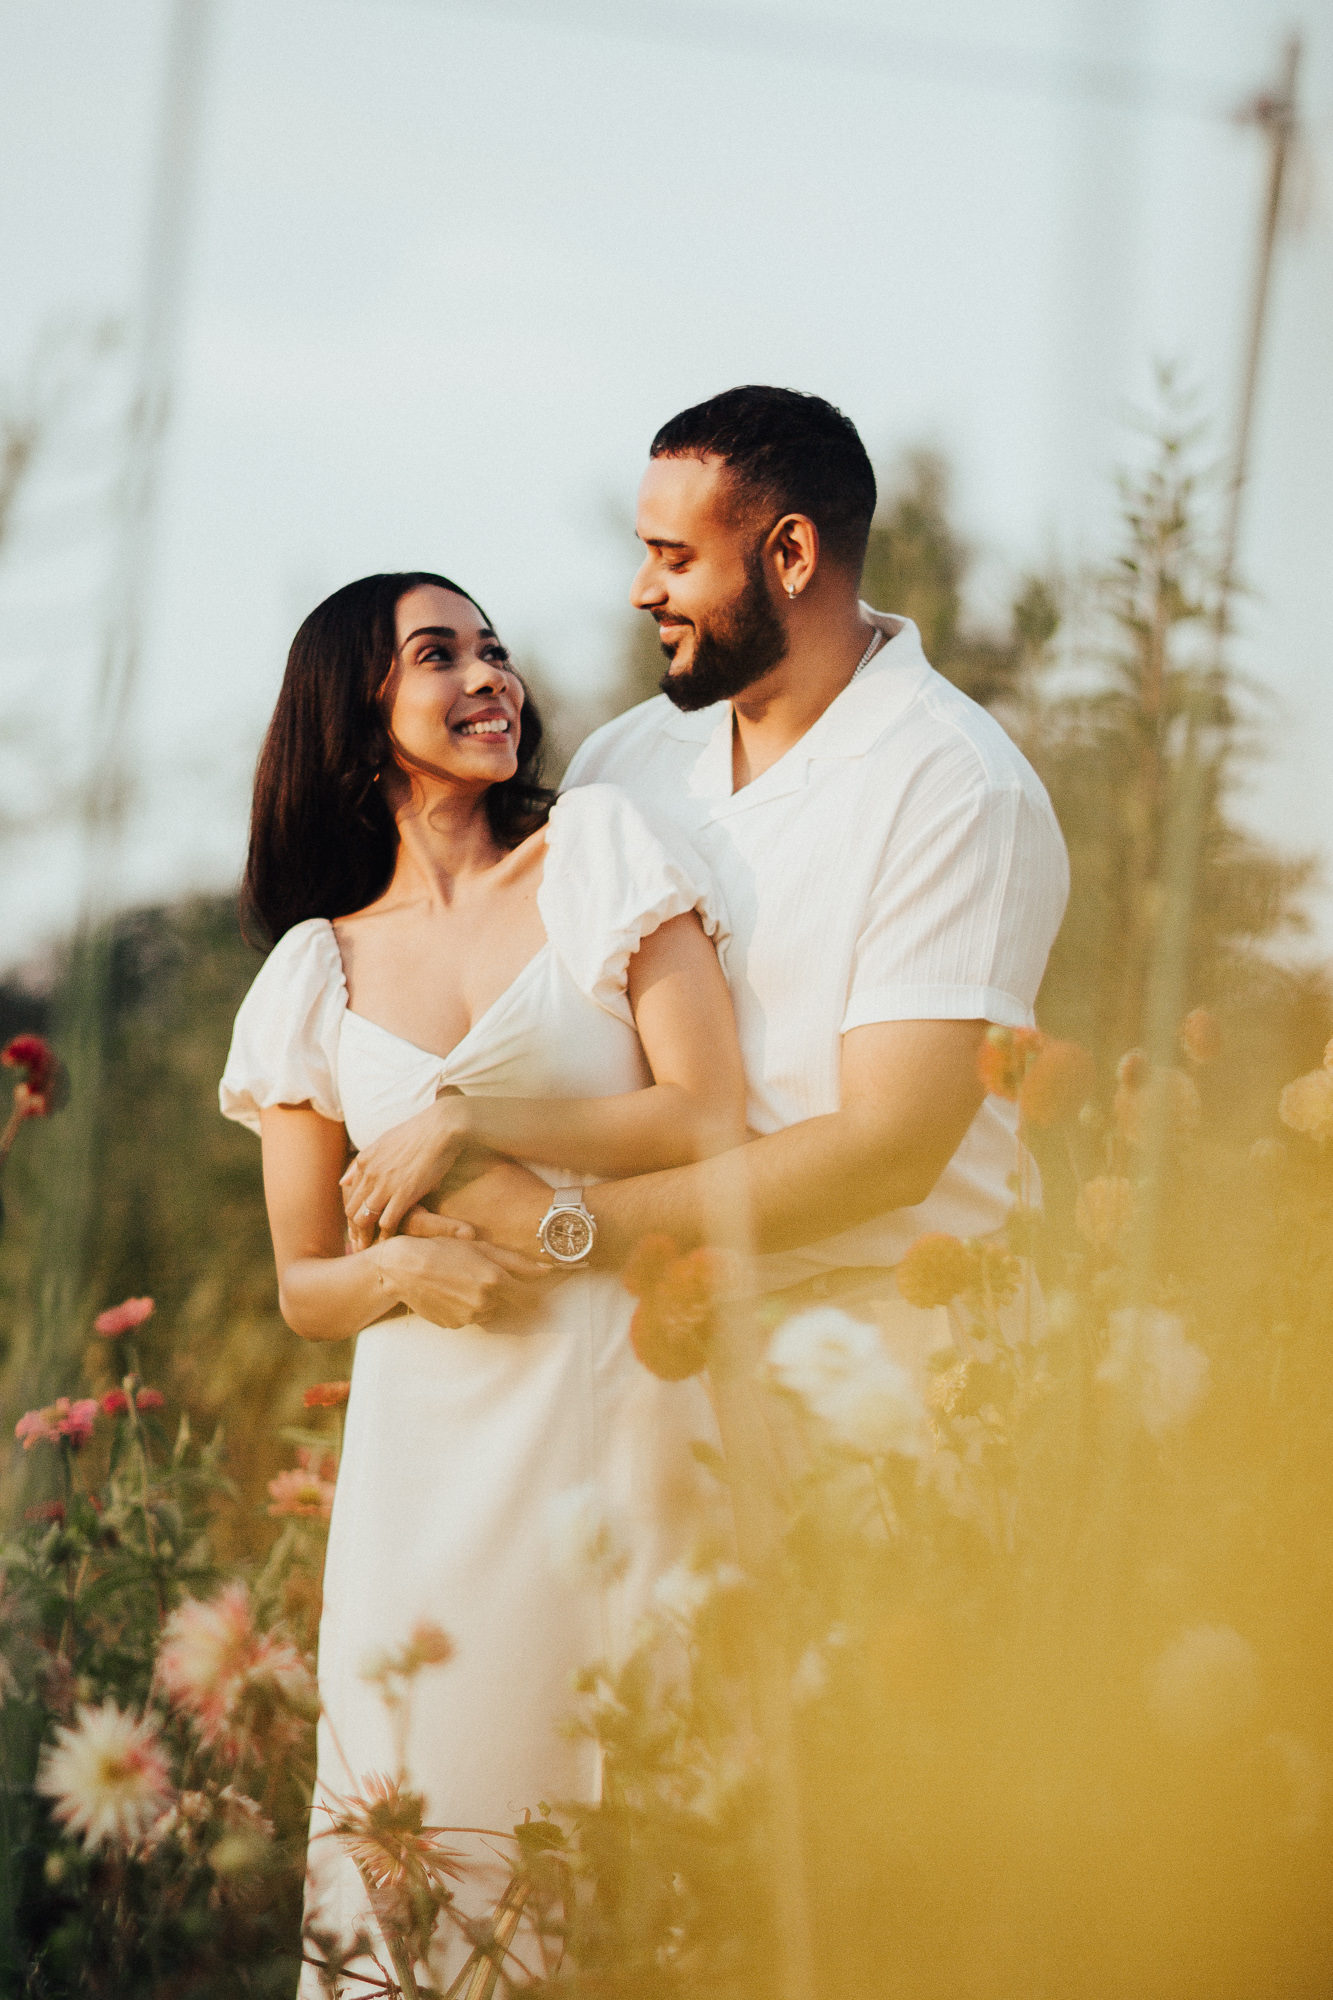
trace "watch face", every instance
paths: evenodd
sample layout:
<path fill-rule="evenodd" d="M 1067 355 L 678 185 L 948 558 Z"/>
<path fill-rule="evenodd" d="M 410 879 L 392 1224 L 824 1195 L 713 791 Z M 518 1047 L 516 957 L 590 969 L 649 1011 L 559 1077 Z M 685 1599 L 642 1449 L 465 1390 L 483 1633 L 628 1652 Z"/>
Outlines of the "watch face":
<path fill-rule="evenodd" d="M 592 1248 L 594 1232 L 591 1218 L 582 1209 L 560 1209 L 548 1218 L 542 1232 L 544 1246 L 551 1255 L 560 1261 L 573 1262 L 581 1260 Z"/>

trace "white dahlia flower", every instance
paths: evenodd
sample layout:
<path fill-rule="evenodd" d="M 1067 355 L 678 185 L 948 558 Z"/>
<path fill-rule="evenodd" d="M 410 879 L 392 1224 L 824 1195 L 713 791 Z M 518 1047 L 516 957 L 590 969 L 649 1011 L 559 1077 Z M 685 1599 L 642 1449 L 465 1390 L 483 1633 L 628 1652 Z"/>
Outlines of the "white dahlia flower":
<path fill-rule="evenodd" d="M 54 1801 L 54 1818 L 91 1849 L 105 1844 L 128 1850 L 147 1834 L 175 1797 L 167 1759 L 155 1722 L 123 1712 L 110 1697 L 99 1707 L 79 1705 L 74 1726 L 58 1726 L 55 1743 L 44 1748 L 36 1781 L 36 1790 Z"/>

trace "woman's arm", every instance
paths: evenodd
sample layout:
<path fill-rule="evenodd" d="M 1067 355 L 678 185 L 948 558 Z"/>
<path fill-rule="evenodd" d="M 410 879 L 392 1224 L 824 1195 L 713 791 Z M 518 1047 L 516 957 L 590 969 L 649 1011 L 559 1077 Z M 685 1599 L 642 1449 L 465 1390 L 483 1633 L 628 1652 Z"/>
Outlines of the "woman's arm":
<path fill-rule="evenodd" d="M 643 940 L 628 965 L 627 993 L 654 1084 L 644 1090 L 602 1098 L 568 1100 L 446 1096 L 366 1149 L 343 1176 L 344 1204 L 353 1243 L 369 1244 L 377 1219 L 382 1238 L 392 1235 L 407 1212 L 440 1182 L 465 1144 L 602 1178 L 638 1174 L 710 1157 L 744 1141 L 745 1088 L 734 1015 L 717 956 L 694 912 L 667 921 Z"/>
<path fill-rule="evenodd" d="M 543 1265 L 511 1251 L 477 1244 L 467 1223 L 453 1224 L 450 1237 L 389 1239 L 354 1254 L 346 1254 L 344 1217 L 338 1182 L 347 1152 L 345 1129 L 307 1107 L 270 1107 L 261 1113 L 264 1185 L 279 1282 L 280 1309 L 289 1327 L 307 1339 L 330 1341 L 345 1339 L 403 1304 L 440 1326 L 457 1327 L 480 1321 L 498 1307 L 524 1296 L 522 1283 L 546 1275 Z"/>

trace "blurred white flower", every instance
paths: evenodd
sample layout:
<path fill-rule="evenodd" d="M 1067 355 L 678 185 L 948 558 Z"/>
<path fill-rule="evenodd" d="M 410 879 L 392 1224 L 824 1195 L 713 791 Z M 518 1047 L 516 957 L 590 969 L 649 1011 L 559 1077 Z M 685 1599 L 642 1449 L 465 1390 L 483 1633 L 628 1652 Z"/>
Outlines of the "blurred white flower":
<path fill-rule="evenodd" d="M 128 1850 L 147 1834 L 172 1801 L 173 1789 L 166 1755 L 155 1722 L 126 1714 L 108 1697 L 99 1708 L 80 1704 L 74 1727 L 58 1726 L 55 1743 L 44 1748 L 36 1781 L 36 1790 L 54 1801 L 54 1815 L 65 1829 L 78 1835 L 89 1850 L 106 1843 Z"/>
<path fill-rule="evenodd" d="M 1207 1389 L 1210 1370 L 1208 1356 L 1186 1339 L 1183 1320 L 1159 1308 L 1130 1308 L 1109 1315 L 1111 1344 L 1097 1371 L 1098 1380 L 1124 1387 L 1133 1398 L 1142 1423 L 1155 1439 L 1189 1421 Z"/>
<path fill-rule="evenodd" d="M 1316 1830 L 1322 1818 L 1327 1784 L 1323 1763 L 1314 1748 L 1305 1740 L 1286 1732 L 1273 1732 L 1265 1737 L 1262 1746 L 1275 1763 L 1284 1796 L 1280 1830 L 1291 1839 L 1305 1838 Z"/>
<path fill-rule="evenodd" d="M 803 1704 L 816 1699 L 825 1691 L 828 1679 L 828 1671 L 825 1657 L 819 1646 L 811 1644 L 804 1652 L 794 1668 L 791 1679 L 791 1696 L 796 1703 Z"/>
<path fill-rule="evenodd" d="M 834 1309 L 822 1308 L 792 1317 L 779 1328 L 769 1345 L 765 1366 L 769 1379 L 796 1395 L 848 1445 L 873 1457 L 889 1452 L 916 1456 L 922 1449 L 926 1411 L 908 1372 L 886 1354 L 877 1328 Z"/>
<path fill-rule="evenodd" d="M 1258 1664 L 1253 1647 L 1230 1626 L 1199 1626 L 1187 1629 L 1168 1645 L 1149 1670 L 1147 1695 L 1150 1714 L 1163 1733 L 1190 1744 L 1209 1743 L 1240 1728 L 1252 1715 L 1260 1699 Z"/>
<path fill-rule="evenodd" d="M 653 1585 L 652 1600 L 655 1609 L 670 1621 L 686 1629 L 691 1628 L 710 1598 L 720 1590 L 735 1588 L 745 1583 L 745 1573 L 733 1564 L 713 1564 L 702 1568 L 682 1559 L 662 1573 Z"/>
<path fill-rule="evenodd" d="M 600 1588 L 616 1582 L 625 1574 L 630 1562 L 630 1549 L 620 1521 L 594 1481 L 588 1482 L 553 1496 L 546 1504 L 543 1516 L 552 1568 L 572 1584 Z"/>

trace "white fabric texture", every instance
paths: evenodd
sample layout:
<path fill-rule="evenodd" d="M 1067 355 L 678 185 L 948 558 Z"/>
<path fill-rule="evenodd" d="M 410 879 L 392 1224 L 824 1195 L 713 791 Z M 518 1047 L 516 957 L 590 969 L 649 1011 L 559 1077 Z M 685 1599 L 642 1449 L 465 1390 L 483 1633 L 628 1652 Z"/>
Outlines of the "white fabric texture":
<path fill-rule="evenodd" d="M 599 1774 L 593 1745 L 564 1736 L 574 1670 L 626 1647 L 659 1575 L 683 1554 L 698 1529 L 701 1498 L 692 1442 L 716 1437 L 701 1383 L 662 1384 L 637 1364 L 627 1338 L 633 1303 L 613 1276 L 575 1273 L 557 1280 L 528 1319 L 449 1330 L 403 1313 L 359 1335 L 327 1555 L 318 1666 L 322 1703 L 308 1913 L 345 1936 L 371 1923 L 357 1872 L 328 1836 L 325 1803 L 398 1762 L 389 1716 L 360 1671 L 370 1655 L 402 1646 L 419 1619 L 442 1625 L 457 1645 L 455 1660 L 416 1682 L 407 1763 L 433 1825 L 495 1829 L 502 1836 L 542 1799 L 595 1798 Z M 310 1101 L 362 1146 L 432 1101 L 445 1082 L 475 1093 L 566 1097 L 627 1092 L 651 1081 L 623 995 L 632 946 L 656 924 L 693 906 L 718 931 L 711 889 L 696 857 L 689 872 L 655 839 L 637 810 L 602 786 L 555 807 L 539 904 L 549 941 L 447 1058 L 426 1052 L 350 1010 L 334 928 L 320 919 L 299 926 L 275 947 L 240 1011 L 221 1095 L 226 1115 L 255 1126 L 260 1106 Z M 622 1580 L 601 1589 L 558 1572 L 549 1558 L 547 1508 L 561 1493 L 587 1486 L 617 1525 L 630 1565 Z M 480 1916 L 504 1887 L 503 1843 L 450 1834 L 476 1871 L 458 1893 L 462 1907 Z M 436 1981 L 446 1986 L 464 1955 L 458 1945 L 440 1953 Z M 320 1980 L 308 1969 L 300 1992 L 314 2000 Z M 552 1185 L 580 1178 L 542 1168 Z"/>
<path fill-rule="evenodd" d="M 912 1019 L 985 1019 L 1011 1027 L 1031 1024 L 1038 985 L 1068 897 L 1068 868 L 1063 839 L 1041 782 L 998 723 L 928 666 L 913 623 L 861 607 L 888 639 L 803 737 L 761 777 L 733 792 L 731 705 L 683 714 L 662 695 L 596 731 L 571 762 L 566 789 L 610 781 L 627 791 L 658 826 L 669 821 L 705 862 L 724 904 L 731 937 L 724 957 L 746 1068 L 751 1128 L 764 1134 L 839 1108 L 841 1035 L 861 1025 Z M 894 1264 L 923 1233 L 984 1234 L 1000 1226 L 1012 1200 L 1006 1181 L 1017 1160 L 1014 1108 L 989 1097 L 928 1200 L 766 1263 L 768 1282 L 787 1285 L 828 1267 Z"/>

